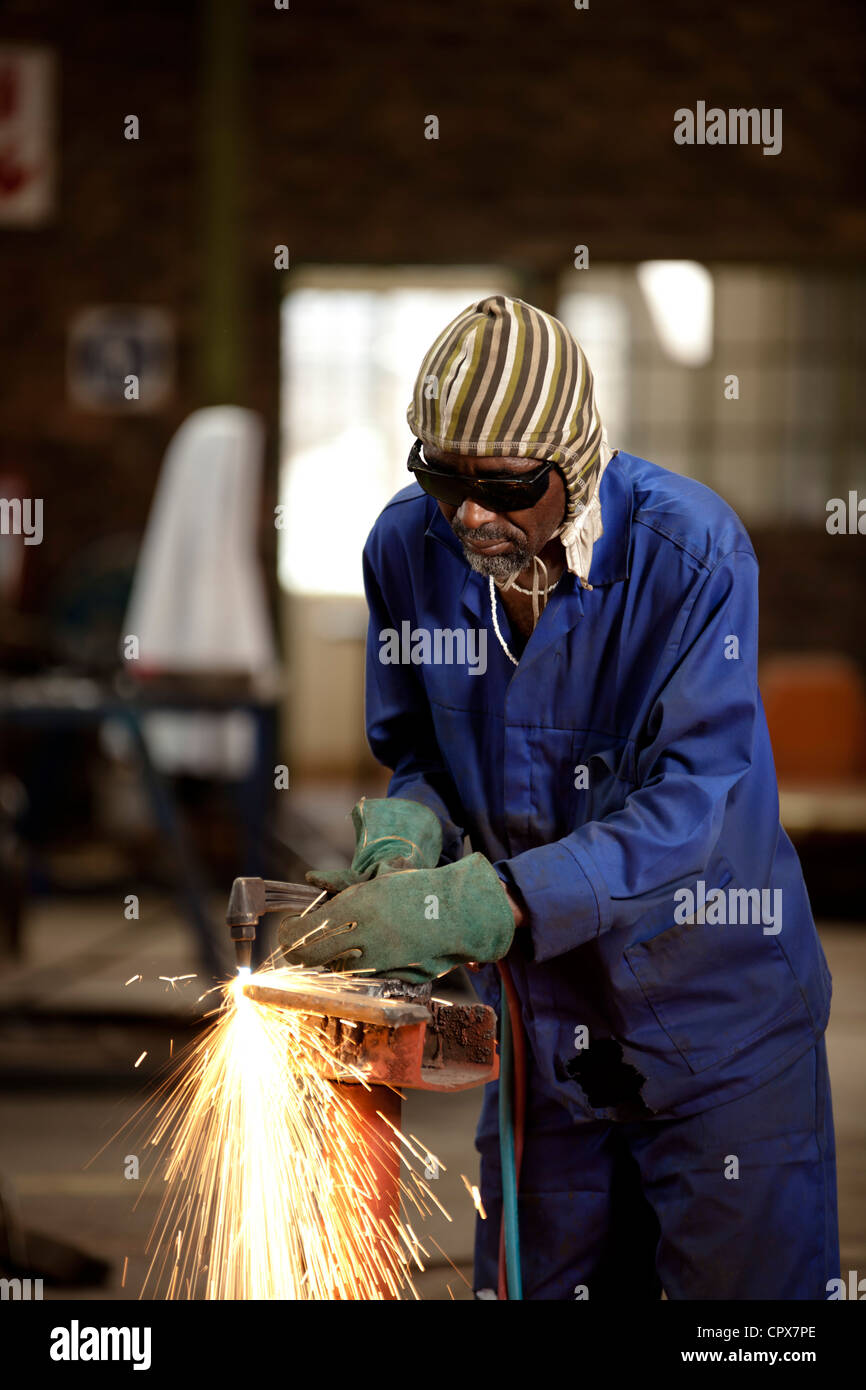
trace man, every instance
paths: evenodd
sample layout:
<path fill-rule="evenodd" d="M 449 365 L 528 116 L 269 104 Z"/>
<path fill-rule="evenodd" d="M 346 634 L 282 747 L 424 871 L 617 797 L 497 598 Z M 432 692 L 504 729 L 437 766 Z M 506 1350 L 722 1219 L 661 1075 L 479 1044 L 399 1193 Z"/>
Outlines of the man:
<path fill-rule="evenodd" d="M 780 825 L 775 771 L 757 684 L 757 563 L 747 534 L 733 511 L 706 487 L 606 446 L 586 357 L 561 323 L 524 302 L 496 295 L 468 308 L 437 338 L 421 368 L 407 419 L 417 438 L 409 462 L 416 479 L 384 509 L 369 538 L 363 558 L 369 609 L 367 728 L 374 754 L 393 771 L 387 798 L 354 808 L 358 845 L 350 871 L 311 878 L 341 892 L 302 922 L 288 918 L 280 931 L 291 961 L 344 964 L 422 982 L 464 962 L 484 962 L 475 978 L 484 1001 L 499 1003 L 496 962 L 507 955 L 528 1042 L 528 1098 L 519 1210 L 524 1297 L 541 1299 L 725 1299 L 822 1299 L 838 1267 L 834 1140 L 824 1039 L 831 984 L 795 851 Z M 488 1087 L 477 1137 L 488 1220 L 477 1225 L 475 1290 L 496 1289 L 501 1192 L 495 1084 Z M 444 644 L 416 637 L 462 629 L 488 642 L 486 667 L 443 657 Z M 413 633 L 419 651 L 395 661 L 392 633 Z"/>

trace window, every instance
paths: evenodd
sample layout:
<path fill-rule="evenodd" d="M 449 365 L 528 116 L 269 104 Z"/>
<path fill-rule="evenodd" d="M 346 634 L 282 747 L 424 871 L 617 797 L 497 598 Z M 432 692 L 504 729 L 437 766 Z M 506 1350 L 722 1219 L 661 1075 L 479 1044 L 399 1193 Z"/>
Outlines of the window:
<path fill-rule="evenodd" d="M 861 486 L 866 468 L 866 395 L 863 391 L 866 279 L 860 271 L 833 273 L 810 269 L 723 265 L 709 266 L 695 280 L 693 323 L 688 324 L 688 282 L 674 275 L 678 263 L 667 263 L 673 278 L 657 275 L 661 290 L 653 295 L 645 267 L 605 265 L 568 273 L 561 282 L 558 314 L 582 343 L 595 374 L 599 407 L 611 445 L 702 481 L 722 494 L 749 524 L 826 523 L 826 500 Z M 671 332 L 675 328 L 695 339 L 706 335 L 712 323 L 711 352 L 692 353 L 696 365 L 686 365 Z M 672 284 L 670 314 L 665 315 L 665 284 Z M 711 294 L 707 293 L 706 271 L 712 276 Z M 663 273 L 666 263 L 653 263 Z"/>
<path fill-rule="evenodd" d="M 516 293 L 510 277 L 492 270 L 366 271 L 310 268 L 293 274 L 282 311 L 282 437 L 280 501 L 285 507 L 285 523 L 279 534 L 279 577 L 284 587 L 295 593 L 327 595 L 361 595 L 361 552 L 368 532 L 386 501 L 411 481 L 405 465 L 412 441 L 405 415 L 421 360 L 438 333 L 470 303 L 493 293 Z"/>

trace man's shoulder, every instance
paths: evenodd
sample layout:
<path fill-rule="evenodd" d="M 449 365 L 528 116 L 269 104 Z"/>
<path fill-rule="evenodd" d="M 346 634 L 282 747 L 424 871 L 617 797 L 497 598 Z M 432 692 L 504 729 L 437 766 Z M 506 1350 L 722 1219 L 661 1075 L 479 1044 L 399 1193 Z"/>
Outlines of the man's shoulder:
<path fill-rule="evenodd" d="M 396 493 L 384 507 L 375 524 L 404 524 L 408 521 L 416 519 L 420 522 L 426 518 L 429 506 L 430 499 L 417 482 L 413 481 Z"/>
<path fill-rule="evenodd" d="M 702 567 L 711 569 L 725 556 L 736 550 L 755 555 L 746 528 L 733 508 L 720 496 L 704 484 L 636 456 L 620 452 L 614 461 L 631 486 L 633 502 L 632 527 L 643 528 L 643 535 L 654 544 L 674 546 Z"/>
<path fill-rule="evenodd" d="M 412 482 L 393 496 L 379 514 L 371 529 L 366 544 L 368 552 L 383 546 L 389 546 L 399 538 L 404 545 L 411 545 L 413 538 L 424 535 L 436 505 L 417 483 Z"/>

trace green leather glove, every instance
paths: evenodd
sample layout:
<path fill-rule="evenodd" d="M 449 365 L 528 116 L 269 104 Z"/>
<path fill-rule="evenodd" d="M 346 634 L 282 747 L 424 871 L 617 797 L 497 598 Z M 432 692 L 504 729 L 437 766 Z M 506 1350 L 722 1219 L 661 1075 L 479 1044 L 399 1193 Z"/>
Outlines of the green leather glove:
<path fill-rule="evenodd" d="M 399 798 L 363 799 L 351 810 L 356 839 L 356 847 L 350 868 L 346 870 L 310 870 L 306 875 L 307 882 L 337 894 L 351 885 L 368 880 L 380 874 L 407 869 L 435 868 L 442 853 L 442 828 L 439 819 L 431 809 L 418 802 Z"/>
<path fill-rule="evenodd" d="M 342 957 L 341 966 L 372 973 L 390 975 L 415 984 L 439 977 L 460 963 L 497 960 L 508 952 L 514 933 L 514 918 L 505 888 L 489 861 L 478 852 L 441 868 L 391 872 L 352 886 L 314 911 L 282 919 L 278 935 L 288 963 L 309 966 L 331 965 Z"/>

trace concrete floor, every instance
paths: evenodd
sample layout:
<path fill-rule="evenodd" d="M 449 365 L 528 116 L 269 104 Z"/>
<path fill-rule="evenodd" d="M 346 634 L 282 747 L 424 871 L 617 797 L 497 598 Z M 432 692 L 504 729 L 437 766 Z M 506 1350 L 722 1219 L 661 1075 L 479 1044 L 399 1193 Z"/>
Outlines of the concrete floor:
<path fill-rule="evenodd" d="M 102 1287 L 52 1289 L 46 1297 L 136 1298 L 146 1269 L 145 1245 L 161 1193 L 123 1177 L 124 1157 L 136 1147 L 123 1137 L 98 1153 L 138 1107 L 143 1087 L 167 1060 L 172 1038 L 179 1048 L 192 1022 L 207 1005 L 196 1000 L 212 982 L 201 980 L 187 932 L 169 904 L 158 899 L 143 905 L 141 921 L 128 923 L 114 904 L 78 901 L 37 904 L 27 922 L 25 960 L 0 972 L 0 1196 L 16 1210 L 21 1222 L 108 1260 L 111 1269 Z M 866 1039 L 866 928 L 824 924 L 820 932 L 834 978 L 834 1003 L 828 1038 L 838 1146 L 842 1270 L 866 1268 L 866 1113 L 863 1062 Z M 415 1283 L 424 1299 L 468 1298 L 475 1212 L 460 1175 L 477 1182 L 477 1162 L 472 1140 L 481 1094 L 476 1090 L 450 1097 L 410 1092 L 404 1108 L 403 1131 L 419 1136 L 445 1165 L 435 1192 L 453 1218 L 450 1224 L 440 1215 L 416 1228 L 429 1253 L 428 1269 Z M 197 976 L 174 983 L 158 977 Z M 137 1070 L 134 1064 L 143 1050 L 148 1054 Z M 214 904 L 216 924 L 224 904 Z"/>

